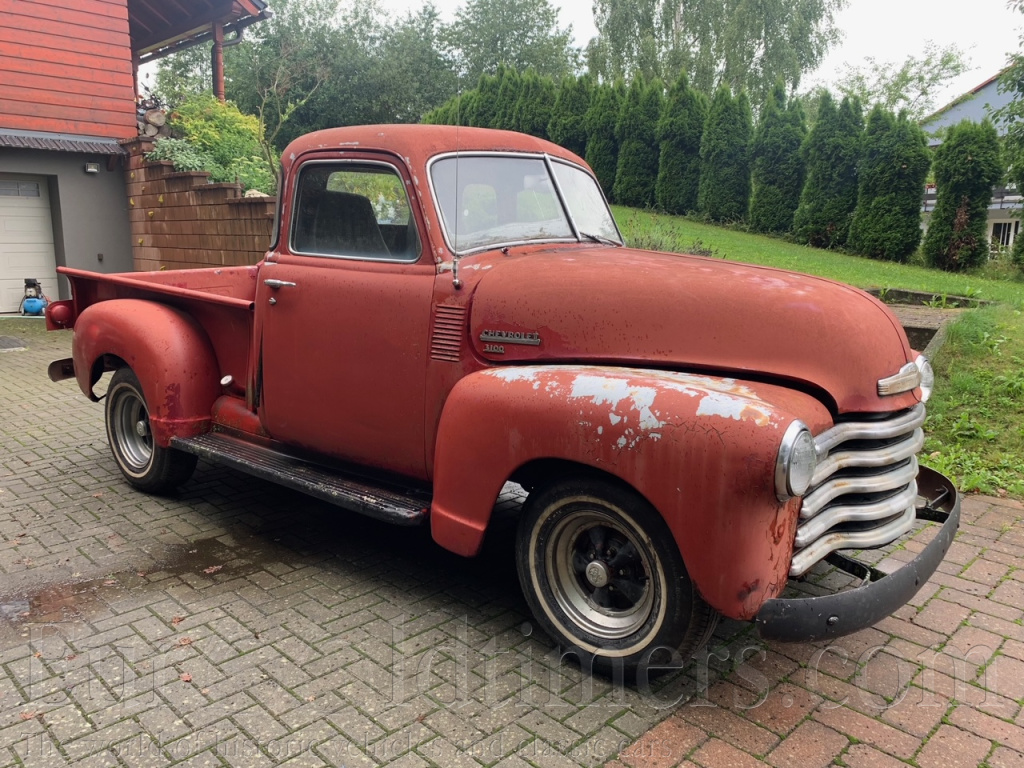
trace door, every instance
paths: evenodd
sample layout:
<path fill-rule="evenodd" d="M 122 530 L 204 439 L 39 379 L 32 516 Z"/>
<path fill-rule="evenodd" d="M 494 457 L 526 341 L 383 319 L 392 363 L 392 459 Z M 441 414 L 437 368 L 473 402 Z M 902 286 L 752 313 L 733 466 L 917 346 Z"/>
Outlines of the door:
<path fill-rule="evenodd" d="M 0 313 L 17 312 L 24 294 L 25 278 L 39 279 L 44 293 L 54 300 L 58 295 L 53 233 L 46 178 L 41 177 L 0 174 Z"/>
<path fill-rule="evenodd" d="M 262 268 L 257 294 L 260 335 L 260 414 L 264 427 L 274 438 L 322 454 L 415 477 L 426 478 L 424 435 L 424 381 L 429 349 L 430 306 L 436 267 L 423 257 L 422 241 L 406 193 L 406 181 L 395 166 L 383 161 L 307 162 L 300 171 L 293 198 L 289 238 Z"/>

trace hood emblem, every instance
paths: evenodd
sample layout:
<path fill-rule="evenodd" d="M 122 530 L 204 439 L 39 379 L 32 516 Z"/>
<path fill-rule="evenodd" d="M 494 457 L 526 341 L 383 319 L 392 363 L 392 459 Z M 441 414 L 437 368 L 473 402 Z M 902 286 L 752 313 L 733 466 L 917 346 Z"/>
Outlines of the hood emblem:
<path fill-rule="evenodd" d="M 539 346 L 541 343 L 541 338 L 538 331 L 512 331 L 484 330 L 480 335 L 480 341 L 504 344 L 515 344 L 533 346 Z"/>

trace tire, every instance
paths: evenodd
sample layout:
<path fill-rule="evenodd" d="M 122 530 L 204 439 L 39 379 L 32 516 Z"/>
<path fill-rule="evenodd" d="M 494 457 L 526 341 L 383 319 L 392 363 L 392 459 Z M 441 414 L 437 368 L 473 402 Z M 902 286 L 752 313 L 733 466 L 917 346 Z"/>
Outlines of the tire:
<path fill-rule="evenodd" d="M 602 479 L 580 478 L 558 481 L 528 496 L 517 534 L 516 557 L 521 587 L 536 619 L 564 652 L 566 644 L 586 668 L 587 663 L 603 674 L 623 673 L 631 677 L 642 667 L 657 668 L 671 663 L 676 650 L 684 662 L 710 639 L 719 615 L 697 593 L 666 523 L 650 504 L 631 489 Z"/>
<path fill-rule="evenodd" d="M 130 368 L 123 367 L 114 372 L 106 397 L 105 418 L 107 436 L 115 462 L 126 480 L 137 489 L 154 494 L 165 494 L 173 492 L 190 478 L 197 464 L 197 456 L 170 448 L 164 448 L 155 444 L 149 426 L 149 410 L 138 378 Z"/>

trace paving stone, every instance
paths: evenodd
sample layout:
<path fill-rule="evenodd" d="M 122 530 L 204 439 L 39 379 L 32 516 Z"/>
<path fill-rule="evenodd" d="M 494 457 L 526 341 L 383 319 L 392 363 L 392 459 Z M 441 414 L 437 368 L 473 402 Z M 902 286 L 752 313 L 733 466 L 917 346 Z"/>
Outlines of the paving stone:
<path fill-rule="evenodd" d="M 944 724 L 932 735 L 916 757 L 916 762 L 923 767 L 932 765 L 953 768 L 976 768 L 989 753 L 991 746 L 989 741 L 963 730 Z"/>
<path fill-rule="evenodd" d="M 815 768 L 827 766 L 849 745 L 849 739 L 844 735 L 812 720 L 808 720 L 801 724 L 768 755 L 766 762 L 779 768 L 790 768 L 796 764 L 804 768 Z"/>

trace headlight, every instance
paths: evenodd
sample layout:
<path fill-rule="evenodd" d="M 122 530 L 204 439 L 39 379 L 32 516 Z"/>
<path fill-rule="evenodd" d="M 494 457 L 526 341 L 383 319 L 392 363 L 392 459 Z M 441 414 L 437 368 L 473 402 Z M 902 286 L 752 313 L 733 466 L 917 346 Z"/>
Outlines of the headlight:
<path fill-rule="evenodd" d="M 817 462 L 815 442 L 807 426 L 800 421 L 794 421 L 789 427 L 784 435 L 779 451 L 775 473 L 776 490 L 780 502 L 796 496 L 803 496 L 810 487 Z"/>
<path fill-rule="evenodd" d="M 922 402 L 926 402 L 930 397 L 932 393 L 935 379 L 932 367 L 927 359 L 923 355 L 919 355 L 914 362 L 920 374 L 920 380 L 921 398 Z"/>

